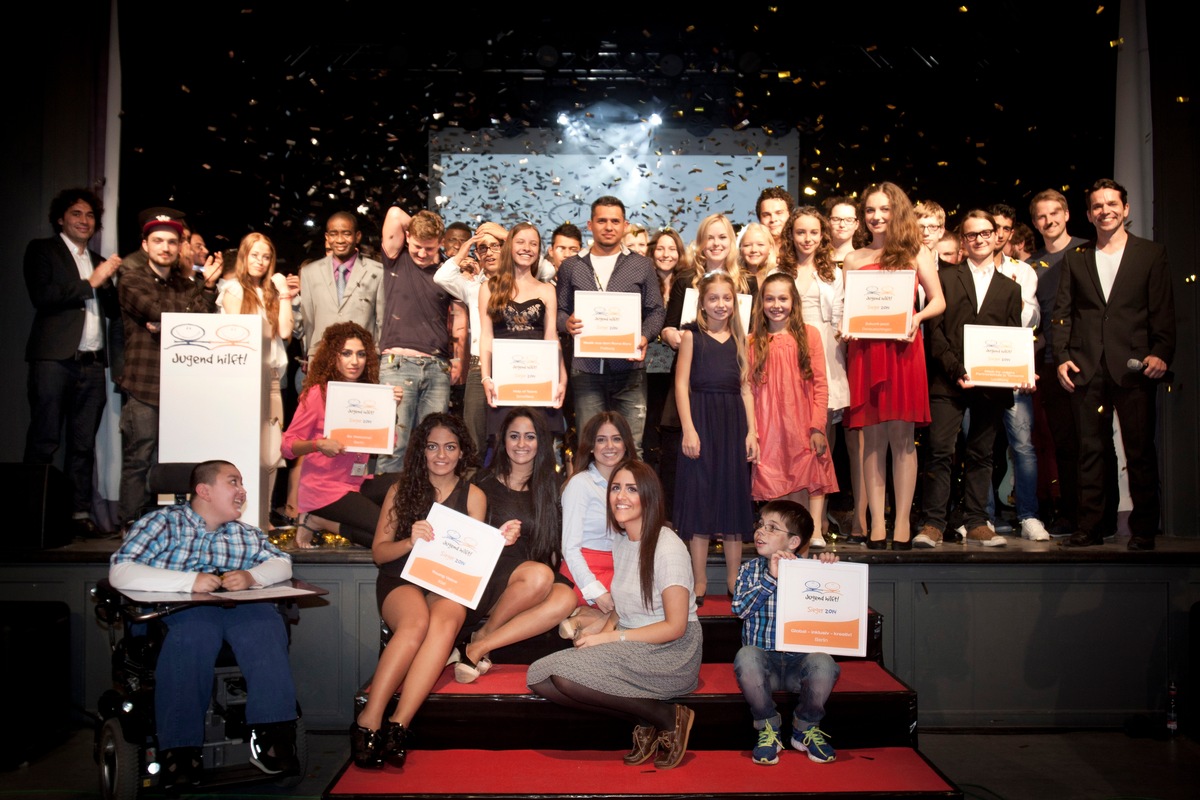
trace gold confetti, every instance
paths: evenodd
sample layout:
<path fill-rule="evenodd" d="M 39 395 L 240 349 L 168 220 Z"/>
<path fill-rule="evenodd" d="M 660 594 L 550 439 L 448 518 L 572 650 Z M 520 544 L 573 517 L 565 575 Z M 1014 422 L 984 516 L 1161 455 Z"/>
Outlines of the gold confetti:
<path fill-rule="evenodd" d="M 968 12 L 968 8 L 964 5 L 960 6 L 959 6 L 957 10 L 961 13 L 966 13 Z"/>
<path fill-rule="evenodd" d="M 791 78 L 791 72 L 787 70 L 783 71 L 777 72 L 777 76 L 781 81 L 786 79 Z"/>
<path fill-rule="evenodd" d="M 1124 37 L 1120 37 L 1114 40 L 1109 40 L 1110 47 L 1115 48 L 1120 46 L 1124 44 Z"/>
<path fill-rule="evenodd" d="M 1187 103 L 1191 100 L 1189 96 L 1175 96 L 1175 102 L 1180 103 Z"/>
<path fill-rule="evenodd" d="M 1104 5 L 1099 5 L 1097 8 L 1095 13 L 1098 15 L 1104 11 Z"/>

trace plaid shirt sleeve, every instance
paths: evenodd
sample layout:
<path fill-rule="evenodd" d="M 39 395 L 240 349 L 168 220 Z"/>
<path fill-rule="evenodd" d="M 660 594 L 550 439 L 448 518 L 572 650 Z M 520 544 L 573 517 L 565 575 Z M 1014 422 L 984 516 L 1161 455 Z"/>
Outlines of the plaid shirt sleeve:
<path fill-rule="evenodd" d="M 759 647 L 766 650 L 775 650 L 775 614 L 777 582 L 770 574 L 767 559 L 758 557 L 742 566 L 739 572 L 731 605 L 733 612 L 743 619 L 742 643 Z"/>

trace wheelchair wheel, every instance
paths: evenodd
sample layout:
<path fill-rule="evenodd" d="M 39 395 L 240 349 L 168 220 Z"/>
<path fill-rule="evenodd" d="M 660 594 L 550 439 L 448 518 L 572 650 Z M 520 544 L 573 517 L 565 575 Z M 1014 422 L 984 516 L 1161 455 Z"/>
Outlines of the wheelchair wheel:
<path fill-rule="evenodd" d="M 97 754 L 100 771 L 100 786 L 101 796 L 106 800 L 136 800 L 139 787 L 140 755 L 137 747 L 125 740 L 120 723 L 115 719 L 109 719 L 104 723 L 100 733 Z"/>
<path fill-rule="evenodd" d="M 307 773 L 309 757 L 305 723 L 302 717 L 296 719 L 296 756 L 299 767 L 295 774 L 287 776 L 276 781 L 277 785 L 284 788 L 294 788 L 302 782 Z"/>

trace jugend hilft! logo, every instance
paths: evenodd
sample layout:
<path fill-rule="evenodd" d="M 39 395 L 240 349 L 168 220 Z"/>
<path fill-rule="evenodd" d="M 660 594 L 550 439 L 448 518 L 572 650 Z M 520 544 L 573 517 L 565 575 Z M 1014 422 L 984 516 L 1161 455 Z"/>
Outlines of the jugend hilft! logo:
<path fill-rule="evenodd" d="M 185 348 L 206 351 L 229 350 L 235 349 L 253 352 L 258 350 L 257 344 L 251 342 L 249 329 L 240 324 L 231 322 L 219 325 L 210 335 L 204 326 L 194 323 L 181 323 L 174 326 L 169 330 L 170 342 L 163 345 L 165 349 Z M 181 352 L 172 355 L 172 363 L 180 363 L 190 366 L 200 364 L 239 365 L 247 363 L 249 359 L 248 354 L 243 352 L 229 352 L 204 355 Z"/>

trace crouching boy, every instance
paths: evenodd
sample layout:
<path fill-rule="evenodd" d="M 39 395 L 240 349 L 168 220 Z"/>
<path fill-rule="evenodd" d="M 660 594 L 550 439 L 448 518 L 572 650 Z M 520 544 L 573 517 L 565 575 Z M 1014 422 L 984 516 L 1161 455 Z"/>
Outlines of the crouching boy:
<path fill-rule="evenodd" d="M 246 719 L 251 729 L 251 763 L 270 775 L 297 770 L 295 739 L 296 701 L 288 657 L 288 641 L 283 619 L 274 604 L 249 602 L 227 607 L 200 605 L 163 617 L 167 631 L 156 666 L 155 713 L 163 789 L 199 783 L 205 718 L 212 692 L 213 670 L 223 641 L 229 642 L 247 683 Z M 119 590 L 205 593 L 221 589 L 236 590 L 275 583 L 291 578 L 291 559 L 270 543 L 259 529 L 237 521 L 247 496 L 239 470 L 226 461 L 208 461 L 195 466 L 190 479 L 191 503 L 160 508 L 139 519 L 110 561 L 109 582 Z"/>
<path fill-rule="evenodd" d="M 751 755 L 755 763 L 765 765 L 778 764 L 779 753 L 784 747 L 781 737 L 782 722 L 771 693 L 782 689 L 799 695 L 792 722 L 791 743 L 793 748 L 806 752 L 812 761 L 822 763 L 835 761 L 836 753 L 819 727 L 824 715 L 825 704 L 840 673 L 839 667 L 829 654 L 785 652 L 775 650 L 777 583 L 780 560 L 806 557 L 814 526 L 808 510 L 794 501 L 776 500 L 764 505 L 755 532 L 755 546 L 758 557 L 742 565 L 738 575 L 732 609 L 743 620 L 742 645 L 734 660 L 735 674 L 742 692 L 751 709 L 758 738 Z M 836 554 L 828 553 L 820 556 L 822 562 L 831 563 L 837 560 Z"/>

